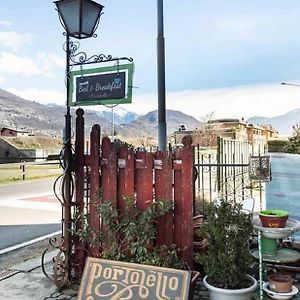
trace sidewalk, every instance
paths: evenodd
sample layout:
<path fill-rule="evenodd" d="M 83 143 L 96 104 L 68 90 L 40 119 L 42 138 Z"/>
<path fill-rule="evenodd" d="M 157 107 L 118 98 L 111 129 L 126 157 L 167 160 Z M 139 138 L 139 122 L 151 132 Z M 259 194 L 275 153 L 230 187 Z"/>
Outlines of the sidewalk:
<path fill-rule="evenodd" d="M 39 246 L 32 246 L 31 251 L 28 246 L 22 250 L 18 250 L 11 254 L 0 255 L 0 300 L 75 300 L 77 297 L 78 285 L 66 288 L 62 291 L 55 286 L 54 281 L 48 278 L 43 272 L 41 265 L 41 258 L 42 256 L 40 250 L 46 249 L 47 241 L 41 242 Z M 207 291 L 203 286 L 201 281 L 199 280 L 196 285 L 193 297 L 193 300 L 208 300 L 209 298 Z M 53 250 L 45 255 L 45 268 L 48 275 L 52 275 L 52 266 L 53 268 L 52 258 L 56 256 L 58 250 Z M 259 299 L 259 290 L 255 294 L 253 299 Z M 263 300 L 271 299 L 265 295 L 264 295 Z M 300 299 L 300 296 L 296 296 L 292 299 Z M 300 277 L 300 276 L 297 276 L 297 281 Z M 34 256 L 34 258 L 29 258 Z"/>
<path fill-rule="evenodd" d="M 51 247 L 49 248 L 49 240 L 44 240 L 39 242 L 14 251 L 13 251 L 0 255 L 0 300 L 70 300 L 75 300 L 77 297 L 78 285 L 66 288 L 62 291 L 56 287 L 54 281 L 50 279 L 44 274 L 41 266 L 42 258 L 42 253 L 47 249 L 50 249 L 45 256 L 45 269 L 50 278 L 53 273 L 52 269 L 53 265 L 52 259 L 57 255 L 58 251 Z M 207 292 L 199 281 L 196 285 L 196 290 L 194 293 L 193 300 L 202 300 L 209 299 Z"/>
<path fill-rule="evenodd" d="M 15 265 L 4 270 L 0 271 L 0 300 L 7 300 L 44 300 L 57 299 L 59 300 L 76 299 L 77 291 L 71 288 L 66 289 L 61 293 L 52 280 L 46 277 L 42 270 L 41 263 L 41 255 L 25 262 Z M 46 268 L 49 272 L 49 276 L 51 273 L 52 264 L 51 260 L 56 255 L 57 251 L 52 251 L 45 255 Z"/>

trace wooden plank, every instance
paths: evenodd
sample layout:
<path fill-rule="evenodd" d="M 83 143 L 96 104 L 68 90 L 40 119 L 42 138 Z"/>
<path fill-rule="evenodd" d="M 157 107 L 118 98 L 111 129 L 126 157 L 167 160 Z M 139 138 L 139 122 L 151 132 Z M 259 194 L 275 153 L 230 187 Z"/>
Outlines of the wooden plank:
<path fill-rule="evenodd" d="M 110 139 L 107 137 L 102 138 L 101 157 L 101 182 L 103 201 L 110 200 L 116 207 L 117 199 L 117 160 L 116 149 L 115 145 L 111 143 Z"/>
<path fill-rule="evenodd" d="M 193 265 L 193 183 L 193 155 L 192 140 L 190 136 L 185 136 L 182 141 L 184 145 L 182 155 L 182 185 L 181 183 L 182 192 L 181 196 L 182 200 L 182 218 L 181 222 L 182 238 L 182 258 L 192 269 Z"/>
<path fill-rule="evenodd" d="M 160 151 L 156 153 L 154 162 L 155 172 L 155 197 L 156 201 L 173 201 L 172 192 L 172 182 L 173 178 L 172 169 L 172 161 L 169 156 L 167 152 L 162 152 Z M 174 243 L 173 228 L 173 212 L 170 212 L 165 215 L 159 218 L 156 228 L 157 230 L 156 241 L 156 245 L 166 245 L 170 246 Z"/>
<path fill-rule="evenodd" d="M 100 125 L 94 125 L 91 132 L 90 139 L 91 140 L 90 147 L 90 160 L 91 164 L 90 169 L 90 201 L 89 205 L 90 213 L 90 225 L 95 232 L 99 232 L 101 227 L 100 226 L 100 219 L 99 215 L 97 211 L 97 207 L 99 204 L 99 188 L 100 176 L 99 172 L 100 162 Z M 88 248 L 90 253 L 93 257 L 99 257 L 100 248 L 97 246 L 92 246 Z"/>
<path fill-rule="evenodd" d="M 177 148 L 174 152 L 174 159 L 181 162 L 180 167 L 181 168 L 174 168 L 174 222 L 174 241 L 180 251 L 180 254 L 182 254 L 181 252 L 183 248 L 183 244 L 182 237 L 183 233 L 181 223 L 181 221 L 183 217 L 183 208 L 182 187 L 182 154 L 183 150 L 179 148 Z"/>
<path fill-rule="evenodd" d="M 145 210 L 153 200 L 153 159 L 152 154 L 140 151 L 136 153 L 136 165 L 138 162 L 139 168 L 136 169 L 136 189 L 137 205 L 140 209 Z"/>
<path fill-rule="evenodd" d="M 119 211 L 123 211 L 125 203 L 124 201 L 125 197 L 133 198 L 134 196 L 134 153 L 133 149 L 130 149 L 123 147 L 119 150 L 118 161 L 118 171 L 119 169 L 118 178 L 118 188 L 117 203 L 117 207 L 121 210 Z"/>

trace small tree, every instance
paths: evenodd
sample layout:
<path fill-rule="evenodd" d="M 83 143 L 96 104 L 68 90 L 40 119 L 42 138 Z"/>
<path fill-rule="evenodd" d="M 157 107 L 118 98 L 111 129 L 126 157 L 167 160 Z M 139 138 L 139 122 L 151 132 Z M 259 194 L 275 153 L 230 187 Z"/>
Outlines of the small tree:
<path fill-rule="evenodd" d="M 298 122 L 297 124 L 293 126 L 293 133 L 292 137 L 290 137 L 287 143 L 284 148 L 284 151 L 288 153 L 300 154 L 300 126 Z"/>
<path fill-rule="evenodd" d="M 214 141 L 216 141 L 219 131 L 219 127 L 214 124 L 210 123 L 213 119 L 214 112 L 212 112 L 202 117 L 201 118 L 201 124 L 199 128 L 195 130 L 194 129 L 194 134 L 195 134 L 201 138 L 201 141 L 202 145 L 208 147 L 212 145 Z"/>
<path fill-rule="evenodd" d="M 204 225 L 199 231 L 200 235 L 208 240 L 208 248 L 206 252 L 196 254 L 196 261 L 203 265 L 206 275 L 208 275 L 208 280 L 211 285 L 221 288 L 235 289 L 247 287 L 247 271 L 253 259 L 251 255 L 248 243 L 252 232 L 252 215 L 244 211 L 241 204 L 221 199 L 219 203 L 209 205 L 207 211 L 206 219 Z"/>

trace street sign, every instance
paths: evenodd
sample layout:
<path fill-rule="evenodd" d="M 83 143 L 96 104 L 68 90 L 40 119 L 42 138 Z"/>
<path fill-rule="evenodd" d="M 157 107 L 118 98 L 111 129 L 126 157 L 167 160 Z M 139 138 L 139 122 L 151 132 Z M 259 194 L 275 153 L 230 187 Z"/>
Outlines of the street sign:
<path fill-rule="evenodd" d="M 132 99 L 132 88 L 133 64 L 123 64 L 125 65 L 120 65 L 98 68 L 82 70 L 78 70 L 70 72 L 70 86 L 68 104 L 70 106 L 102 105 L 111 104 L 116 104 L 131 103 Z"/>
<path fill-rule="evenodd" d="M 159 300 L 187 300 L 189 295 L 190 277 L 192 272 L 181 270 L 157 267 L 155 266 L 130 263 L 88 257 L 85 266 L 81 282 L 78 300 L 92 299 L 96 300 L 119 300 L 123 299 L 134 300 L 138 299 Z"/>

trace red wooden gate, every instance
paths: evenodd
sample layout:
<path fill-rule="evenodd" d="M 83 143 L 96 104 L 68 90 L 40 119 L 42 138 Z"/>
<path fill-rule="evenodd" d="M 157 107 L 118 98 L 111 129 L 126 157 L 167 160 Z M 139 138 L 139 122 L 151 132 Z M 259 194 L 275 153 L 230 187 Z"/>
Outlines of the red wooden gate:
<path fill-rule="evenodd" d="M 157 228 L 156 245 L 167 245 L 176 244 L 181 250 L 181 258 L 192 267 L 193 245 L 193 151 L 190 137 L 183 138 L 183 148 L 170 152 L 163 152 L 159 151 L 151 153 L 136 151 L 130 148 L 118 147 L 107 137 L 103 138 L 100 145 L 100 125 L 94 125 L 90 135 L 90 149 L 89 154 L 84 154 L 84 112 L 81 108 L 76 113 L 75 172 L 75 203 L 76 209 L 79 213 L 87 209 L 90 214 L 90 225 L 97 230 L 101 230 L 100 221 L 95 205 L 99 188 L 101 187 L 103 198 L 112 201 L 117 208 L 121 210 L 124 206 L 124 196 L 135 197 L 138 207 L 144 209 L 148 206 L 150 201 L 168 199 L 174 202 L 175 210 L 160 218 Z M 78 266 L 79 271 L 84 263 L 85 249 L 78 239 L 74 238 L 74 265 Z M 89 167 L 90 181 L 89 198 L 85 196 L 84 187 L 85 167 Z M 92 247 L 88 249 L 92 256 L 99 256 L 99 249 Z"/>

